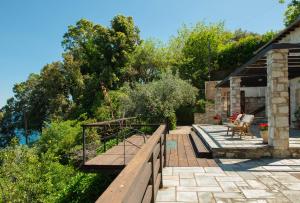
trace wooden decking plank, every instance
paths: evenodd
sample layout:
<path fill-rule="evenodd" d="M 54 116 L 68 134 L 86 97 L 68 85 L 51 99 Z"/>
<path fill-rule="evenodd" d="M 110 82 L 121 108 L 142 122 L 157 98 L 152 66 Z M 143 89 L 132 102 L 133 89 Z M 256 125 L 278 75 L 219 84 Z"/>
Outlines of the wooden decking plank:
<path fill-rule="evenodd" d="M 175 148 L 171 148 L 170 159 L 170 166 L 174 166 L 174 167 L 178 166 L 178 152 L 177 148 L 178 148 L 177 136 L 172 134 L 171 139 L 172 141 L 176 143 L 176 147 Z"/>
<path fill-rule="evenodd" d="M 169 158 L 169 166 L 177 166 L 176 161 L 177 159 L 178 161 L 177 152 L 177 145 L 176 148 L 174 148 L 170 147 Z M 177 144 L 177 141 L 172 133 L 169 137 L 171 142 L 175 141 Z"/>
<path fill-rule="evenodd" d="M 167 135 L 167 141 L 176 142 L 176 149 L 168 147 L 167 152 L 167 163 L 166 163 L 168 167 L 213 167 L 217 166 L 216 162 L 212 159 L 201 158 L 197 158 L 191 141 L 188 134 L 171 134 Z"/>
<path fill-rule="evenodd" d="M 178 165 L 181 166 L 187 166 L 188 164 L 187 157 L 184 145 L 183 138 L 184 137 L 186 136 L 184 135 L 177 135 L 178 143 Z"/>
<path fill-rule="evenodd" d="M 111 148 L 106 151 L 106 152 L 99 155 L 90 160 L 89 160 L 84 164 L 87 166 L 97 166 L 97 168 L 101 168 L 102 165 L 105 169 L 108 166 L 120 166 L 124 165 L 124 141 L 123 141 L 118 144 L 118 145 Z M 126 139 L 130 142 L 125 141 L 125 164 L 128 164 L 129 162 L 143 145 L 144 145 L 144 140 L 143 136 L 138 135 L 134 135 Z"/>
<path fill-rule="evenodd" d="M 186 151 L 188 166 L 193 167 L 199 166 L 195 156 L 195 154 L 193 150 L 189 139 L 187 135 L 183 137 L 185 150 Z"/>

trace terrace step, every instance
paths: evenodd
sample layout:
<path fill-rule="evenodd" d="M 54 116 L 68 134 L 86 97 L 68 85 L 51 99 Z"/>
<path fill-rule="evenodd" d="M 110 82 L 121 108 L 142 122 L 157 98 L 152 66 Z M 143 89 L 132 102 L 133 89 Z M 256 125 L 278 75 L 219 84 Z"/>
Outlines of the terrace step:
<path fill-rule="evenodd" d="M 194 149 L 196 156 L 200 158 L 212 158 L 212 153 L 205 145 L 199 136 L 193 131 L 190 132 L 189 136 Z"/>

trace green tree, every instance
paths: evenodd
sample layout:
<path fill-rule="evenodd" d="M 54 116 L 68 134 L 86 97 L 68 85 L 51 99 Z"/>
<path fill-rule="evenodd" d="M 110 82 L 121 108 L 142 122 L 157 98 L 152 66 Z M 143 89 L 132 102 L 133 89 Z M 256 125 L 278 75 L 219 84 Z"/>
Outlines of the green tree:
<path fill-rule="evenodd" d="M 15 100 L 12 98 L 11 98 L 7 100 L 7 104 L 0 110 L 1 114 L 0 125 L 0 148 L 7 146 L 15 136 L 15 130 L 14 132 L 17 120 L 16 122 L 16 117 L 14 116 L 14 112 Z"/>
<path fill-rule="evenodd" d="M 129 59 L 124 69 L 125 81 L 131 82 L 135 82 L 146 83 L 159 78 L 162 73 L 166 71 L 169 67 L 169 59 L 167 53 L 167 51 L 160 43 L 153 40 L 146 40 L 136 47 L 136 49 L 129 55 Z"/>
<path fill-rule="evenodd" d="M 47 65 L 42 69 L 40 74 L 31 74 L 27 80 L 27 81 L 14 85 L 14 93 L 15 101 L 14 110 L 15 114 L 14 114 L 19 122 L 16 127 L 24 129 L 35 130 L 41 130 L 44 122 L 53 118 L 65 118 L 70 108 L 70 102 L 68 98 L 69 92 L 65 75 L 63 67 L 60 62 L 56 62 Z"/>
<path fill-rule="evenodd" d="M 171 74 L 164 74 L 160 80 L 153 81 L 146 84 L 136 84 L 135 89 L 128 89 L 128 94 L 130 99 L 131 105 L 130 111 L 136 115 L 138 114 L 143 116 L 146 118 L 151 116 L 154 122 L 164 122 L 166 118 L 170 123 L 172 128 L 176 123 L 176 117 L 175 112 L 180 106 L 184 105 L 193 104 L 195 101 L 197 93 L 197 89 L 188 83 Z"/>
<path fill-rule="evenodd" d="M 218 68 L 218 62 L 217 64 L 218 54 L 218 50 L 228 42 L 232 36 L 231 32 L 226 31 L 223 23 L 212 24 L 208 25 L 202 22 L 197 23 L 195 27 L 189 28 L 191 29 L 187 31 L 185 27 L 182 35 L 184 39 L 180 40 L 179 38 L 179 46 L 182 51 L 181 61 L 177 65 L 179 71 L 180 77 L 186 80 L 190 80 L 192 84 L 196 87 L 200 89 L 204 89 L 204 81 L 208 79 L 209 71 L 211 71 Z M 180 41 L 184 41 L 184 44 L 182 48 L 182 42 Z"/>
<path fill-rule="evenodd" d="M 268 32 L 263 35 L 256 34 L 252 33 L 246 33 L 239 30 L 239 31 L 235 33 L 231 41 L 227 43 L 223 46 L 220 49 L 218 55 L 218 62 L 219 70 L 225 70 L 225 73 L 228 74 L 245 63 L 252 57 L 254 56 L 254 51 L 255 51 L 269 41 L 276 34 L 273 32 Z M 223 79 L 221 78 L 215 78 L 218 79 Z"/>
<path fill-rule="evenodd" d="M 298 0 L 292 0 L 288 5 L 288 6 L 284 14 L 284 22 L 285 26 L 288 26 L 295 21 L 296 21 L 300 14 L 300 1 Z"/>
<path fill-rule="evenodd" d="M 102 86 L 108 89 L 119 89 L 125 81 L 124 73 L 123 69 L 128 61 L 128 55 L 134 51 L 136 47 L 140 42 L 139 34 L 139 30 L 134 24 L 132 17 L 127 17 L 119 15 L 112 19 L 111 23 L 111 27 L 104 27 L 84 19 L 77 22 L 75 26 L 69 26 L 68 30 L 64 37 L 62 44 L 65 49 L 65 66 L 67 71 L 69 83 L 75 85 L 72 89 L 71 93 L 76 105 L 77 111 L 80 113 L 88 112 L 90 116 L 93 114 L 92 109 L 100 106 L 104 98 L 102 91 Z"/>

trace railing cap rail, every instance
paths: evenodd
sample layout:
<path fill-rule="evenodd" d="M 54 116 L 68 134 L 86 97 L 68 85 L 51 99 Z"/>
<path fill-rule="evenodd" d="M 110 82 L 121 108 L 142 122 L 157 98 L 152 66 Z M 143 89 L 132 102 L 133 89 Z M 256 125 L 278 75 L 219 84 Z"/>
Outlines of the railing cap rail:
<path fill-rule="evenodd" d="M 107 125 L 112 123 L 116 123 L 121 121 L 132 120 L 138 118 L 136 117 L 129 117 L 127 118 L 123 118 L 117 119 L 106 121 L 92 123 L 82 124 L 82 127 L 87 127 L 91 126 L 89 127 L 96 126 L 100 126 Z"/>

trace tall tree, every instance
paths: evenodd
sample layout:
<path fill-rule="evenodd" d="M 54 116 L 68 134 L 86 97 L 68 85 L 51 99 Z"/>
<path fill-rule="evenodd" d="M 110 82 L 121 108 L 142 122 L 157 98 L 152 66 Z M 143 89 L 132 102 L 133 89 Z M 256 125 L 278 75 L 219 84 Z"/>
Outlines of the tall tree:
<path fill-rule="evenodd" d="M 177 65 L 180 75 L 183 79 L 191 81 L 193 85 L 200 89 L 204 89 L 204 81 L 208 79 L 209 72 L 219 67 L 217 62 L 218 56 L 218 51 L 223 45 L 229 41 L 232 35 L 230 32 L 226 31 L 223 23 L 212 24 L 208 25 L 200 21 L 196 26 L 189 29 L 183 32 L 183 46 L 181 45 L 182 56 L 180 56 L 181 60 Z M 182 42 L 178 44 L 182 44 Z"/>
<path fill-rule="evenodd" d="M 102 93 L 102 86 L 108 89 L 117 89 L 121 87 L 124 81 L 124 71 L 122 71 L 127 63 L 129 54 L 133 52 L 138 44 L 140 43 L 139 32 L 133 21 L 132 17 L 127 17 L 119 15 L 112 19 L 111 23 L 111 27 L 104 27 L 84 19 L 77 22 L 75 26 L 69 26 L 68 30 L 64 37 L 62 44 L 65 49 L 65 66 L 68 71 L 71 71 L 68 78 L 76 81 L 70 82 L 80 87 L 74 87 L 71 92 L 73 99 L 76 103 L 77 111 L 82 113 L 87 112 L 91 115 L 91 111 L 102 104 L 104 97 Z"/>

